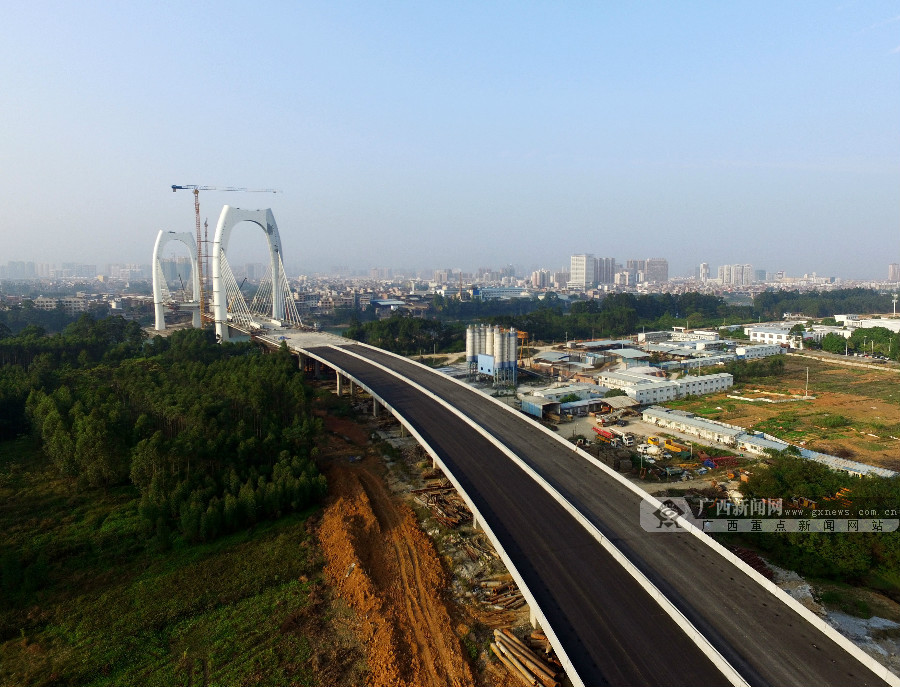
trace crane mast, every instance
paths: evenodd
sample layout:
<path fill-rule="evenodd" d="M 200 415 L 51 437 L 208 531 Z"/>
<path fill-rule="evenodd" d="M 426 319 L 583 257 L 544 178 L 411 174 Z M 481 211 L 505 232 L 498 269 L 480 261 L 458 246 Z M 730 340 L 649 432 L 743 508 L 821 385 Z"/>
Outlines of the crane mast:
<path fill-rule="evenodd" d="M 255 192 L 277 193 L 277 189 L 254 189 L 239 187 L 221 187 L 198 185 L 170 185 L 174 193 L 180 190 L 189 190 L 193 191 L 196 229 L 198 272 L 200 289 L 197 295 L 201 319 L 210 319 L 206 312 L 205 259 L 204 243 L 208 243 L 208 237 L 204 237 L 201 228 L 199 198 L 199 190 Z"/>

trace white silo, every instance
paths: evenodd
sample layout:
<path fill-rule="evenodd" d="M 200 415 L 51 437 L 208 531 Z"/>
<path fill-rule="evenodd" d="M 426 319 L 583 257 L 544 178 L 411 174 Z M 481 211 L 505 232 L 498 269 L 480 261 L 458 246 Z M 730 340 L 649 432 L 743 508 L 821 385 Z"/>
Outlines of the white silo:
<path fill-rule="evenodd" d="M 491 327 L 487 326 L 485 330 L 485 354 L 488 355 L 494 356 L 494 341 L 493 330 Z"/>
<path fill-rule="evenodd" d="M 466 332 L 466 342 L 465 346 L 466 356 L 466 361 L 470 363 L 476 361 L 477 357 L 475 353 L 475 333 L 473 325 L 468 325 Z"/>
<path fill-rule="evenodd" d="M 501 328 L 499 326 L 495 326 L 493 330 L 494 352 L 494 364 L 495 370 L 502 368 L 504 345 Z"/>

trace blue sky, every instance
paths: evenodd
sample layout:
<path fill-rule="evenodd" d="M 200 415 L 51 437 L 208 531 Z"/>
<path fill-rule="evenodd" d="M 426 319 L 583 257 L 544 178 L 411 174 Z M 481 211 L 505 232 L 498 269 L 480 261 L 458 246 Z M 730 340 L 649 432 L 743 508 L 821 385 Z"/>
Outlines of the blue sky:
<path fill-rule="evenodd" d="M 279 188 L 282 194 L 202 193 L 202 212 L 213 227 L 223 204 L 274 209 L 289 265 L 308 274 L 334 265 L 474 268 L 482 265 L 560 268 L 575 251 L 618 258 L 668 257 L 671 275 L 691 273 L 695 264 L 750 263 L 762 269 L 863 278 L 887 277 L 887 264 L 900 258 L 900 5 L 895 2 L 447 2 L 187 3 L 31 2 L 7 7 L 0 31 L 0 175 L 7 208 L 0 226 L 0 260 L 149 262 L 157 229 L 192 230 L 191 194 L 169 190 L 172 183 Z M 232 264 L 263 257 L 263 240 L 247 224 L 228 251 Z"/>

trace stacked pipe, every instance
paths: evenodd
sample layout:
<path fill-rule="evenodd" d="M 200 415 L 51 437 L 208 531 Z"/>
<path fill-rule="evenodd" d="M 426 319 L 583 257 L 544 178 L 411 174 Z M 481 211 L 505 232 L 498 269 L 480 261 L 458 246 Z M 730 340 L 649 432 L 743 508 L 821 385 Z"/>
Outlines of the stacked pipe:
<path fill-rule="evenodd" d="M 494 640 L 491 644 L 492 651 L 514 676 L 518 677 L 521 683 L 533 687 L 559 687 L 560 672 L 557 665 L 540 657 L 529 647 L 507 629 L 493 631 Z"/>

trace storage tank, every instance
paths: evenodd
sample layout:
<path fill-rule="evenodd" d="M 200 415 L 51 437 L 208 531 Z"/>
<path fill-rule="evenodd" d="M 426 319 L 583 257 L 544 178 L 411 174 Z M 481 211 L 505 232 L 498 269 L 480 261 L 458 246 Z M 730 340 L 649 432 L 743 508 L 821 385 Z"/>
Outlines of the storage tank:
<path fill-rule="evenodd" d="M 509 353 L 510 367 L 514 369 L 517 365 L 518 353 L 518 338 L 516 329 L 509 329 Z"/>
<path fill-rule="evenodd" d="M 466 342 L 465 347 L 466 357 L 466 361 L 470 363 L 476 361 L 477 357 L 475 353 L 475 333 L 473 325 L 468 325 L 466 332 Z"/>
<path fill-rule="evenodd" d="M 488 355 L 495 356 L 494 347 L 494 341 L 493 328 L 487 326 L 485 330 L 485 354 Z"/>
<path fill-rule="evenodd" d="M 512 357 L 512 350 L 510 345 L 509 334 L 509 330 L 503 330 L 502 335 L 504 352 L 503 367 L 504 371 L 510 369 Z"/>

